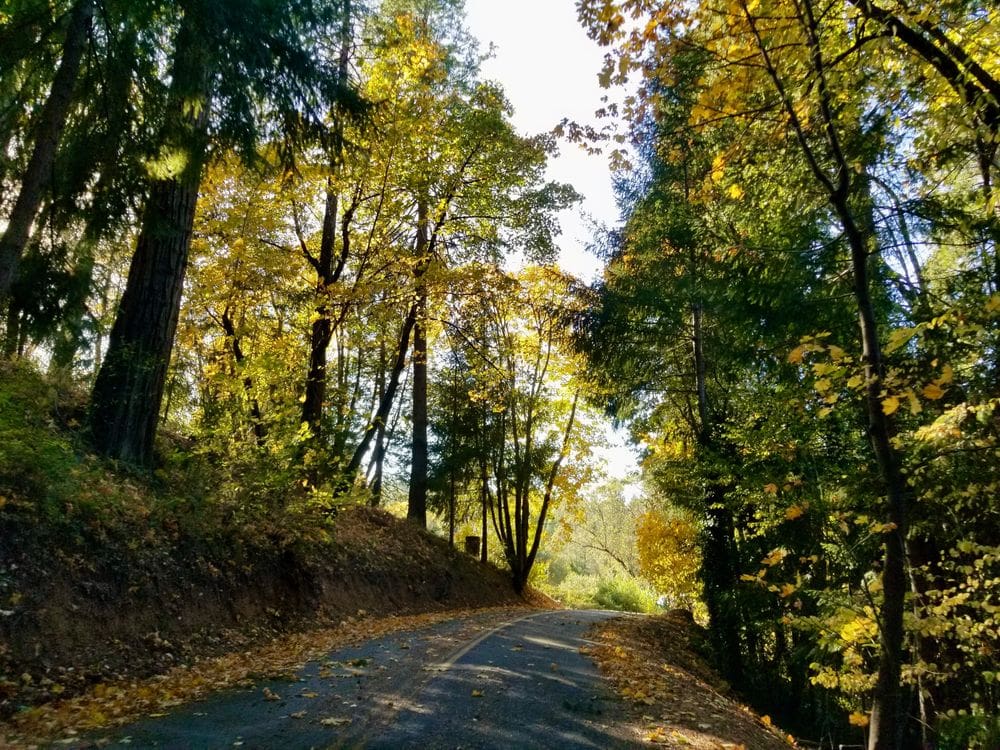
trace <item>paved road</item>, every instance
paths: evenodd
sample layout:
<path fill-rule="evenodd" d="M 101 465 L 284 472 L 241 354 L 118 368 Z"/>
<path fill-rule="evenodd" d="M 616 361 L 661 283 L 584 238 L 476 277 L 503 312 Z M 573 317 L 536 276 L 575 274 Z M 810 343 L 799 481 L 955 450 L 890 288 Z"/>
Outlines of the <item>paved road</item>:
<path fill-rule="evenodd" d="M 223 692 L 164 717 L 148 719 L 102 736 L 112 747 L 188 749 L 298 750 L 334 748 L 463 748 L 631 748 L 621 704 L 605 686 L 590 661 L 578 652 L 589 625 L 616 613 L 586 611 L 552 611 L 529 615 L 497 627 L 484 615 L 394 635 L 335 652 L 323 661 L 310 663 L 292 680 L 260 682 L 251 689 Z"/>

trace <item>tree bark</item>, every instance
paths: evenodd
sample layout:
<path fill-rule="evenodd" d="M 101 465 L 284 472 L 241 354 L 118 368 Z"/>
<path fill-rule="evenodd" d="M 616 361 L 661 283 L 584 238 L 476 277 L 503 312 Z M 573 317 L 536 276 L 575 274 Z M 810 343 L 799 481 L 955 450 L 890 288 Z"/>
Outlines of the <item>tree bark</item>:
<path fill-rule="evenodd" d="M 428 208 L 426 199 L 420 199 L 418 206 L 418 221 L 415 252 L 417 259 L 416 275 L 417 283 L 416 319 L 414 329 L 412 368 L 413 373 L 412 398 L 411 468 L 409 485 L 407 518 L 425 527 L 427 522 L 428 421 L 427 402 L 427 348 L 426 325 L 427 287 L 422 278 L 428 259 Z"/>
<path fill-rule="evenodd" d="M 170 112 L 162 137 L 163 149 L 183 153 L 187 163 L 179 173 L 152 180 L 143 216 L 142 227 L 108 345 L 108 349 L 93 390 L 90 420 L 93 445 L 102 455 L 146 467 L 152 462 L 153 444 L 178 317 L 202 170 L 207 148 L 210 69 L 206 58 L 207 40 L 201 39 L 196 18 L 186 13 L 178 34 L 173 70 Z M 192 97 L 201 104 L 192 108 Z"/>
<path fill-rule="evenodd" d="M 334 328 L 330 313 L 329 288 L 341 277 L 350 252 L 349 215 L 345 215 L 343 237 L 340 256 L 334 266 L 335 239 L 337 232 L 338 197 L 335 179 L 339 171 L 340 154 L 335 152 L 330 164 L 330 176 L 327 181 L 326 198 L 319 259 L 307 255 L 317 274 L 316 292 L 319 302 L 310 335 L 310 360 L 305 386 L 302 421 L 309 425 L 314 437 L 320 437 L 327 382 L 327 352 Z M 340 85 L 346 85 L 350 53 L 351 29 L 351 0 L 346 0 L 343 11 L 337 76 Z M 339 149 L 342 136 L 339 113 L 333 112 L 334 124 L 334 148 Z"/>
<path fill-rule="evenodd" d="M 53 80 L 49 95 L 41 112 L 35 135 L 34 147 L 4 234 L 0 241 L 0 304 L 7 299 L 41 202 L 43 192 L 50 181 L 56 153 L 67 118 L 87 41 L 87 37 L 94 11 L 94 0 L 78 0 L 72 9 L 68 23 L 61 62 Z"/>
<path fill-rule="evenodd" d="M 485 564 L 488 559 L 487 540 L 489 508 L 489 493 L 486 456 L 483 454 L 480 459 L 481 489 L 481 505 L 482 503 L 480 561 Z"/>
<path fill-rule="evenodd" d="M 317 276 L 316 285 L 316 295 L 319 301 L 316 310 L 316 317 L 311 326 L 309 367 L 306 379 L 301 421 L 308 424 L 314 437 L 319 437 L 326 390 L 327 351 L 332 338 L 333 328 L 328 304 L 329 287 L 335 280 L 333 276 L 333 256 L 337 222 L 338 198 L 331 176 L 328 180 L 319 256 L 314 265 Z"/>

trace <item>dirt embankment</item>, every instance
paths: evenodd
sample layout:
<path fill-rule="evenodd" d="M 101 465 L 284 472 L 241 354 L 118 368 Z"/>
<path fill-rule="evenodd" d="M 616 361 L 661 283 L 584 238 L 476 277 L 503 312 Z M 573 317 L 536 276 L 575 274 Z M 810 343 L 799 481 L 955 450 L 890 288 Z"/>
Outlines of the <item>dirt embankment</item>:
<path fill-rule="evenodd" d="M 150 675 L 215 654 L 244 649 L 283 633 L 333 625 L 365 616 L 411 614 L 459 608 L 523 605 L 504 574 L 457 551 L 418 527 L 378 510 L 358 507 L 341 512 L 329 532 L 329 538 L 292 546 L 264 542 L 249 546 L 177 544 L 173 549 L 145 549 L 140 540 L 121 539 L 89 553 L 41 538 L 28 527 L 4 528 L 0 537 L 0 719 L 28 706 L 79 693 L 95 684 Z"/>

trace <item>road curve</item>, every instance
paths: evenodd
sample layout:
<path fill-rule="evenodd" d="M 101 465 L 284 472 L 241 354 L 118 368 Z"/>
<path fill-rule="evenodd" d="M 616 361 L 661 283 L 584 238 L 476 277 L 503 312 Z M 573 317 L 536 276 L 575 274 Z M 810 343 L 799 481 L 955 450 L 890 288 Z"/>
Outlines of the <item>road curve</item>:
<path fill-rule="evenodd" d="M 592 663 L 579 652 L 589 625 L 617 613 L 563 610 L 534 613 L 497 626 L 481 615 L 406 633 L 398 633 L 334 652 L 324 660 L 307 664 L 293 679 L 259 682 L 251 689 L 226 691 L 162 717 L 147 719 L 75 746 L 80 748 L 100 746 L 186 750 L 237 748 L 244 750 L 303 750 L 339 748 L 471 750 L 475 748 L 621 748 L 637 746 L 625 723 L 623 705 L 604 684 Z"/>

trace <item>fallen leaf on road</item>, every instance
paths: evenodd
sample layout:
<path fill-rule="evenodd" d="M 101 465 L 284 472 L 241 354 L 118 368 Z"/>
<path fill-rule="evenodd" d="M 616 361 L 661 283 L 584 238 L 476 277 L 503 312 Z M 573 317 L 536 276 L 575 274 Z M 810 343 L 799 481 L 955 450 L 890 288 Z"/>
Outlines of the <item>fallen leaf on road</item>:
<path fill-rule="evenodd" d="M 283 635 L 250 651 L 234 651 L 219 657 L 207 658 L 195 664 L 178 666 L 168 673 L 137 681 L 131 678 L 116 679 L 113 683 L 101 683 L 82 694 L 21 712 L 10 720 L 11 726 L 0 726 L 0 747 L 32 747 L 45 740 L 52 742 L 66 736 L 66 730 L 91 731 L 136 720 L 152 712 L 161 713 L 170 707 L 201 698 L 217 690 L 239 686 L 256 691 L 254 680 L 296 677 L 303 664 L 311 660 L 322 660 L 318 676 L 328 678 L 350 678 L 356 675 L 332 672 L 334 668 L 343 668 L 343 664 L 329 660 L 327 654 L 339 647 L 480 613 L 495 613 L 498 619 L 509 619 L 511 615 L 523 613 L 523 609 L 500 607 L 437 612 L 415 615 L 374 618 L 356 622 L 347 627 L 334 627 Z M 262 692 L 264 700 L 279 701 L 283 698 L 269 689 Z M 409 642 L 397 641 L 390 648 L 409 648 Z M 127 746 L 132 739 L 126 738 L 118 742 Z M 401 659 L 390 656 L 389 661 L 397 664 Z"/>
<path fill-rule="evenodd" d="M 265 687 L 262 692 L 265 700 L 270 701 L 280 701 L 281 699 L 280 695 Z"/>
<path fill-rule="evenodd" d="M 325 726 L 336 726 L 336 727 L 349 725 L 353 721 L 349 718 L 334 717 L 330 717 L 321 720 L 319 723 Z"/>
<path fill-rule="evenodd" d="M 289 716 L 294 719 L 299 719 L 303 718 L 307 715 L 307 711 L 303 710 L 297 712 L 291 713 Z"/>
<path fill-rule="evenodd" d="M 483 697 L 484 693 L 482 691 L 473 689 L 471 692 L 471 696 L 474 697 L 478 698 L 479 697 Z"/>

